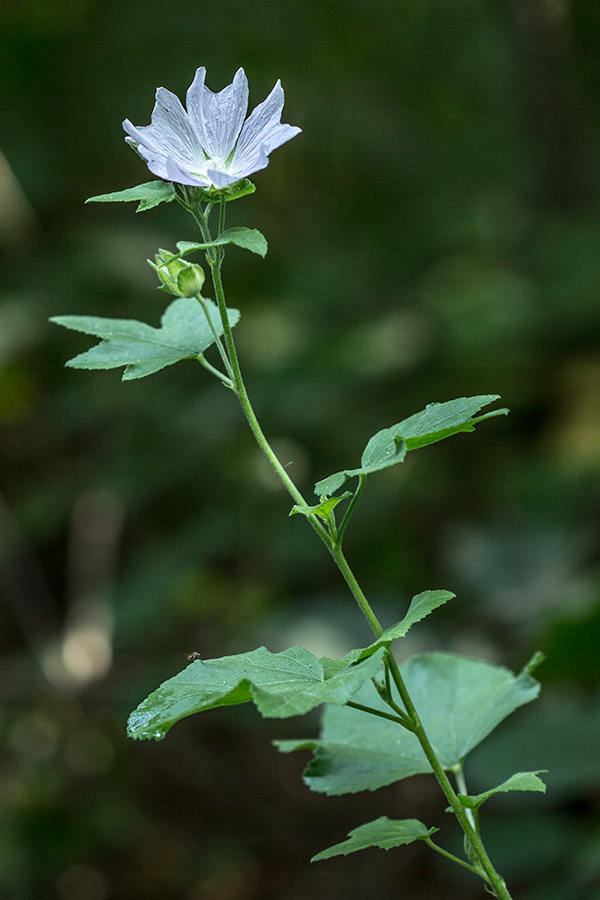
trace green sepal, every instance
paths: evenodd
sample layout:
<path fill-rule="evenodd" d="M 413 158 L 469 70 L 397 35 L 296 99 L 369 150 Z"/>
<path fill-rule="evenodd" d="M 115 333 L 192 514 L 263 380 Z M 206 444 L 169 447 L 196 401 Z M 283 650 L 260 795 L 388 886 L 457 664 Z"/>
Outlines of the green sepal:
<path fill-rule="evenodd" d="M 353 496 L 351 492 L 348 491 L 338 497 L 327 499 L 323 498 L 323 502 L 313 506 L 305 506 L 297 505 L 293 506 L 289 514 L 290 516 L 296 514 L 301 514 L 306 516 L 315 515 L 327 522 L 331 513 L 340 501 L 347 499 Z"/>
<path fill-rule="evenodd" d="M 87 199 L 84 203 L 95 202 L 121 202 L 140 201 L 136 211 L 138 212 L 153 208 L 163 202 L 170 202 L 176 197 L 176 191 L 173 183 L 159 180 L 138 185 L 118 192 L 99 195 Z"/>
<path fill-rule="evenodd" d="M 227 202 L 238 199 L 244 196 L 254 193 L 256 189 L 255 185 L 249 179 L 245 178 L 226 189 L 222 189 L 222 194 Z"/>
<path fill-rule="evenodd" d="M 369 659 L 336 671 L 329 670 L 310 652 L 300 647 L 293 647 L 276 655 L 262 647 L 250 652 L 211 660 L 194 661 L 181 672 L 163 684 L 139 705 L 129 718 L 127 735 L 136 739 L 162 739 L 170 728 L 182 718 L 210 708 L 253 701 L 264 717 L 283 718 L 303 714 L 322 704 L 344 705 L 363 683 L 373 677 L 380 669 L 384 651 L 380 650 Z"/>
<path fill-rule="evenodd" d="M 180 256 L 184 256 L 190 253 L 197 251 L 228 244 L 233 244 L 265 257 L 268 247 L 265 237 L 258 230 L 239 226 L 231 228 L 226 230 L 217 238 L 209 242 L 203 243 L 181 241 L 176 243 Z"/>
<path fill-rule="evenodd" d="M 197 297 L 200 293 L 205 281 L 205 274 L 200 265 L 187 262 L 180 258 L 180 254 L 173 254 L 169 251 L 160 248 L 155 255 L 155 262 L 147 260 L 148 264 L 154 269 L 162 283 L 158 288 L 175 296 L 182 297 Z"/>
<path fill-rule="evenodd" d="M 471 809 L 477 809 L 494 794 L 515 791 L 534 791 L 546 793 L 546 784 L 537 776 L 548 770 L 536 770 L 529 772 L 519 772 L 514 775 L 497 787 L 476 795 L 471 795 L 457 794 L 463 807 Z"/>
<path fill-rule="evenodd" d="M 465 757 L 510 714 L 520 706 L 533 700 L 539 694 L 540 684 L 531 676 L 531 669 L 538 661 L 537 654 L 517 676 L 504 667 L 445 653 L 429 653 L 415 656 L 401 667 L 401 674 L 431 743 L 442 766 L 449 770 L 462 766 Z M 283 753 L 300 749 L 311 749 L 314 755 L 304 774 L 304 779 L 312 790 L 332 795 L 377 789 L 416 774 L 431 773 L 431 767 L 415 735 L 392 722 L 349 707 L 340 708 L 329 706 L 325 709 L 320 739 L 277 741 L 276 745 Z M 352 700 L 386 712 L 390 710 L 370 683 L 359 690 Z"/>
<path fill-rule="evenodd" d="M 417 819 L 393 820 L 383 816 L 375 820 L 358 827 L 349 832 L 348 839 L 325 850 L 312 857 L 311 862 L 328 859 L 334 856 L 345 855 L 359 850 L 375 847 L 386 850 L 411 843 L 417 840 L 426 840 L 434 833 L 440 829 L 434 827 L 429 828 Z"/>
<path fill-rule="evenodd" d="M 145 377 L 181 360 L 197 358 L 214 343 L 215 337 L 200 303 L 195 298 L 180 298 L 169 305 L 161 319 L 161 328 L 156 328 L 136 320 L 71 315 L 52 317 L 50 321 L 72 330 L 101 338 L 102 342 L 68 361 L 67 366 L 80 369 L 107 369 L 125 366 L 123 381 Z M 219 336 L 224 333 L 218 309 L 212 301 L 205 300 L 215 331 Z M 240 314 L 238 309 L 228 309 L 228 319 L 232 328 L 239 320 Z"/>
<path fill-rule="evenodd" d="M 479 416 L 475 415 L 481 408 L 498 399 L 500 395 L 481 395 L 468 398 L 460 398 L 450 401 L 429 404 L 423 411 L 413 415 L 394 426 L 381 430 L 369 440 L 361 457 L 361 466 L 355 469 L 344 470 L 327 477 L 316 484 L 314 490 L 318 496 L 329 496 L 345 484 L 348 479 L 378 471 L 403 461 L 408 451 L 421 448 L 458 433 L 473 431 L 476 424 L 491 417 L 508 413 L 508 409 L 497 409 Z"/>

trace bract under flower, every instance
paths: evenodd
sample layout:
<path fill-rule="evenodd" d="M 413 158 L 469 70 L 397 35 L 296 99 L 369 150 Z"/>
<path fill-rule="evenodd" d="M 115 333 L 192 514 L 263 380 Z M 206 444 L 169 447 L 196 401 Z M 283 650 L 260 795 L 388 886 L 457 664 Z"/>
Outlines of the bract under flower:
<path fill-rule="evenodd" d="M 168 181 L 208 189 L 226 187 L 266 167 L 270 152 L 295 136 L 302 129 L 280 122 L 285 95 L 279 81 L 265 100 L 246 118 L 248 102 L 248 82 L 243 68 L 238 70 L 231 84 L 215 94 L 205 86 L 206 69 L 200 66 L 186 95 L 187 111 L 175 95 L 163 87 L 157 88 L 155 105 L 149 126 L 134 126 L 127 118 L 123 123 L 127 142 L 133 144 L 154 174 Z"/>

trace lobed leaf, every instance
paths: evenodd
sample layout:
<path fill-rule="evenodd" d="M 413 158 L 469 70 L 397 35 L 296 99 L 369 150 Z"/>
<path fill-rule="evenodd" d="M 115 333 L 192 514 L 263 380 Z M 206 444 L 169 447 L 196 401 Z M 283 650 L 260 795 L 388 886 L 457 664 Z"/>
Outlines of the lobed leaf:
<path fill-rule="evenodd" d="M 176 722 L 187 716 L 210 708 L 253 701 L 262 714 L 267 717 L 280 718 L 303 714 L 323 703 L 344 705 L 365 681 L 371 678 L 379 671 L 384 651 L 381 649 L 369 659 L 354 665 L 347 665 L 340 671 L 326 673 L 320 661 L 308 651 L 300 647 L 293 647 L 276 655 L 262 647 L 250 652 L 207 661 L 195 661 L 180 673 L 164 683 L 136 708 L 129 718 L 128 735 L 136 739 L 161 739 Z"/>
<path fill-rule="evenodd" d="M 469 795 L 459 794 L 459 799 L 464 807 L 474 809 L 478 809 L 481 805 L 485 801 L 495 794 L 500 792 L 521 791 L 536 791 L 545 793 L 546 789 L 546 785 L 537 775 L 548 770 L 537 770 L 532 772 L 519 772 L 514 775 L 497 787 L 476 795 Z"/>
<path fill-rule="evenodd" d="M 97 202 L 121 202 L 140 201 L 135 212 L 143 211 L 154 207 L 163 202 L 170 202 L 176 197 L 175 186 L 170 182 L 158 180 L 138 185 L 118 192 L 99 195 L 87 199 L 84 203 Z"/>
<path fill-rule="evenodd" d="M 350 832 L 346 841 L 335 845 L 319 853 L 312 858 L 311 862 L 327 859 L 339 855 L 347 855 L 353 852 L 371 847 L 376 847 L 387 850 L 392 848 L 428 838 L 439 829 L 433 827 L 429 829 L 417 819 L 391 820 L 385 815 L 375 820 L 358 827 Z"/>
<path fill-rule="evenodd" d="M 475 747 L 505 718 L 520 706 L 533 700 L 541 688 L 530 672 L 538 660 L 537 656 L 516 676 L 506 668 L 445 653 L 430 653 L 413 657 L 401 667 L 401 673 L 430 740 L 444 768 L 450 769 L 462 764 L 466 755 Z M 416 774 L 430 772 L 430 766 L 414 734 L 394 723 L 352 708 L 326 707 L 320 739 L 275 742 L 283 753 L 299 749 L 312 749 L 314 756 L 303 777 L 311 789 L 332 795 L 376 789 Z M 385 711 L 389 710 L 371 685 L 365 685 L 353 699 L 361 703 Z"/>
<path fill-rule="evenodd" d="M 317 496 L 329 496 L 341 487 L 348 479 L 378 471 L 403 461 L 408 451 L 423 447 L 458 433 L 473 431 L 477 423 L 494 416 L 508 413 L 508 409 L 497 409 L 479 416 L 475 415 L 481 408 L 498 399 L 499 395 L 480 395 L 468 398 L 459 398 L 448 402 L 430 404 L 422 411 L 389 428 L 383 429 L 372 437 L 367 444 L 361 458 L 361 466 L 357 468 L 338 472 L 318 482 L 314 489 Z"/>
<path fill-rule="evenodd" d="M 261 233 L 257 230 L 244 227 L 234 227 L 224 231 L 220 236 L 212 241 L 204 243 L 181 241 L 177 243 L 177 247 L 181 256 L 184 256 L 195 251 L 228 244 L 234 244 L 244 249 L 247 249 L 265 258 L 268 247 L 267 241 Z"/>
<path fill-rule="evenodd" d="M 71 315 L 52 317 L 50 321 L 76 331 L 102 338 L 102 342 L 66 362 L 67 366 L 82 369 L 106 369 L 125 366 L 123 381 L 147 376 L 181 360 L 196 358 L 212 345 L 215 339 L 201 304 L 194 298 L 180 298 L 170 303 L 161 319 L 161 328 L 156 328 L 136 320 Z M 224 333 L 218 309 L 212 301 L 206 300 L 214 328 L 219 336 Z M 228 318 L 232 328 L 239 320 L 240 314 L 237 309 L 228 309 Z"/>

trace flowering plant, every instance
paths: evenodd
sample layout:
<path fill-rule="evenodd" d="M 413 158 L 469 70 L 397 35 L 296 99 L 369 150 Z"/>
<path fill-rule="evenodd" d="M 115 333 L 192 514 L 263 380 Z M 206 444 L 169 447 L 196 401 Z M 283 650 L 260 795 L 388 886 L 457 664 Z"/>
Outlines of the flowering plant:
<path fill-rule="evenodd" d="M 135 739 L 161 739 L 181 718 L 217 706 L 253 702 L 264 716 L 279 718 L 300 715 L 324 704 L 321 737 L 277 743 L 282 753 L 308 746 L 316 756 L 304 775 L 310 789 L 335 794 L 377 788 L 425 771 L 434 774 L 464 835 L 464 856 L 458 857 L 432 840 L 435 829 L 415 819 L 395 820 L 383 816 L 353 829 L 346 840 L 316 854 L 319 860 L 373 846 L 387 849 L 419 840 L 482 879 L 488 891 L 500 900 L 510 900 L 511 894 L 485 849 L 480 820 L 480 807 L 498 792 L 546 790 L 538 772 L 520 772 L 481 794 L 468 793 L 464 768 L 465 758 L 509 713 L 538 696 L 539 686 L 532 673 L 542 656 L 537 653 L 517 676 L 502 666 L 447 653 L 423 653 L 399 665 L 395 653 L 409 629 L 455 596 L 447 590 L 431 589 L 416 595 L 396 624 L 383 628 L 343 551 L 344 535 L 370 475 L 402 462 L 408 453 L 463 432 L 472 432 L 477 424 L 508 410 L 481 411 L 499 399 L 494 394 L 437 402 L 376 433 L 367 443 L 358 466 L 342 469 L 315 484 L 316 503 L 308 502 L 277 457 L 262 430 L 248 396 L 233 335 L 241 313 L 226 306 L 222 272 L 226 248 L 231 244 L 264 256 L 268 250 L 265 237 L 253 228 L 225 228 L 227 203 L 255 190 L 248 177 L 267 166 L 270 152 L 299 133 L 300 128 L 280 123 L 284 97 L 280 82 L 246 120 L 248 89 L 244 70 L 238 70 L 231 85 L 214 95 L 205 85 L 205 68 L 199 68 L 187 95 L 187 112 L 172 93 L 159 87 L 151 124 L 141 128 L 124 121 L 127 138 L 159 179 L 120 192 L 93 197 L 91 201 L 137 201 L 141 211 L 175 199 L 193 218 L 201 230 L 199 242 L 178 241 L 175 252 L 160 249 L 152 263 L 164 290 L 175 297 L 164 312 L 159 329 L 139 321 L 74 315 L 55 317 L 53 322 L 101 339 L 99 343 L 66 363 L 75 368 L 102 369 L 125 367 L 123 380 L 144 377 L 183 359 L 195 359 L 234 393 L 258 444 L 293 500 L 291 514 L 303 517 L 327 549 L 373 634 L 341 659 L 318 658 L 300 646 L 274 654 L 264 647 L 225 658 L 204 660 L 193 653 L 189 665 L 150 694 L 129 717 L 128 732 Z M 214 299 L 203 297 L 204 270 L 185 257 L 203 251 L 212 277 Z M 212 362 L 205 357 L 208 350 L 216 354 Z"/>

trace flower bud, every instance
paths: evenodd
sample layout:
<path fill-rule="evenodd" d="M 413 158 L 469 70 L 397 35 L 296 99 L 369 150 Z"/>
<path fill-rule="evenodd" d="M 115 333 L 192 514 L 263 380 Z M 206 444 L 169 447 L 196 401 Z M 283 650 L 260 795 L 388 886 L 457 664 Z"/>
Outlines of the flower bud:
<path fill-rule="evenodd" d="M 177 285 L 180 295 L 184 297 L 194 297 L 201 291 L 205 278 L 204 272 L 200 266 L 196 264 L 186 264 L 188 265 L 177 274 Z"/>
<path fill-rule="evenodd" d="M 192 264 L 165 250 L 161 250 L 155 255 L 156 263 L 148 262 L 155 269 L 162 284 L 160 288 L 176 296 L 183 297 L 193 297 L 200 293 L 205 280 L 203 269 L 197 264 Z"/>

